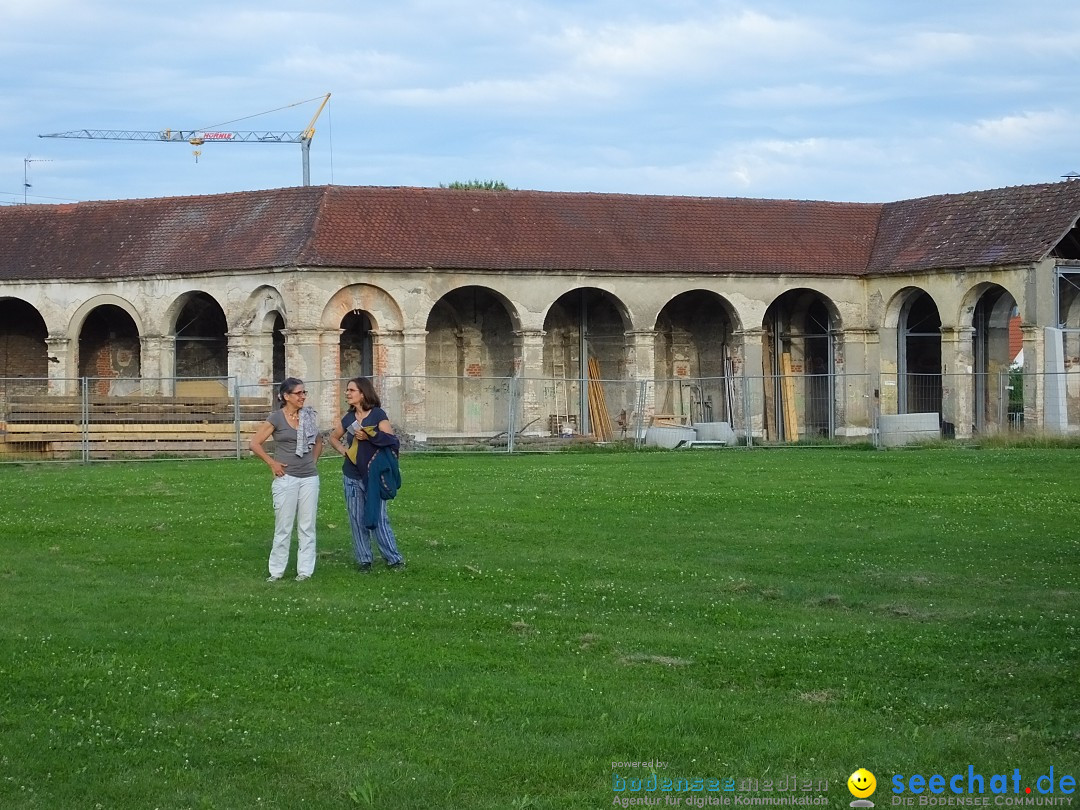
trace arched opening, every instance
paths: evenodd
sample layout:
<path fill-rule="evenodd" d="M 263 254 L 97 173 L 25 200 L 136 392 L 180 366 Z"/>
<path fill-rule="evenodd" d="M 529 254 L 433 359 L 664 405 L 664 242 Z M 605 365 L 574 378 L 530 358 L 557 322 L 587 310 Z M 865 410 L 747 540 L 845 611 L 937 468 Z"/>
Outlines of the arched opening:
<path fill-rule="evenodd" d="M 93 309 L 87 316 L 80 331 L 78 346 L 78 376 L 87 379 L 90 394 L 104 396 L 125 396 L 139 393 L 141 370 L 140 340 L 137 326 L 131 316 L 121 307 L 110 304 L 104 304 Z"/>
<path fill-rule="evenodd" d="M 228 376 L 227 347 L 227 322 L 220 305 L 207 293 L 199 292 L 190 295 L 177 315 L 175 331 L 175 377 L 180 378 L 224 378 Z"/>
<path fill-rule="evenodd" d="M 941 321 L 937 306 L 929 294 L 923 291 L 915 291 L 905 302 L 901 310 L 898 328 L 898 384 L 899 388 L 898 413 L 941 413 L 942 399 L 941 357 Z"/>
<path fill-rule="evenodd" d="M 1009 376 L 1012 359 L 1011 353 L 1010 327 L 1017 311 L 1016 302 L 1004 288 L 992 285 L 979 297 L 972 315 L 972 352 L 973 362 L 972 393 L 974 429 L 982 433 L 992 426 L 1007 427 L 1011 392 Z"/>
<path fill-rule="evenodd" d="M 468 286 L 451 291 L 436 302 L 427 318 L 426 355 L 426 414 L 433 429 L 447 433 L 471 436 L 505 432 L 509 423 L 508 403 L 510 378 L 514 375 L 514 327 L 507 304 L 494 291 L 478 286 Z"/>
<path fill-rule="evenodd" d="M 734 400 L 734 384 L 732 344 L 733 325 L 722 297 L 708 291 L 696 290 L 680 294 L 665 305 L 657 318 L 655 344 L 656 414 L 670 415 L 683 422 L 692 424 L 716 421 L 733 422 Z"/>
<path fill-rule="evenodd" d="M 343 379 L 349 379 L 359 376 L 371 376 L 374 372 L 374 342 L 372 334 L 373 326 L 372 320 L 368 313 L 358 310 L 354 310 L 343 317 L 340 324 L 341 332 L 339 343 L 339 364 L 340 374 Z"/>
<path fill-rule="evenodd" d="M 281 313 L 275 313 L 271 339 L 272 343 L 272 377 L 275 384 L 282 382 L 286 376 L 285 323 Z"/>
<path fill-rule="evenodd" d="M 19 299 L 7 298 L 0 301 L 0 380 L 0 406 L 6 405 L 12 396 L 27 395 L 40 395 L 46 391 L 49 359 L 47 343 L 48 331 L 42 316 L 32 305 Z"/>
<path fill-rule="evenodd" d="M 815 290 L 799 289 L 783 293 L 767 310 L 764 321 L 763 369 L 766 434 L 770 439 L 793 441 L 806 437 L 834 437 L 836 424 L 834 361 L 835 355 L 834 336 L 839 328 L 830 303 Z"/>
<path fill-rule="evenodd" d="M 629 320 L 624 313 L 621 303 L 605 291 L 593 288 L 583 288 L 568 292 L 555 301 L 546 316 L 544 327 L 544 368 L 552 373 L 553 413 L 555 421 L 564 420 L 578 431 L 603 437 L 611 424 L 621 420 L 624 424 L 637 407 L 635 386 L 618 385 L 627 378 L 627 333 Z"/>
<path fill-rule="evenodd" d="M 0 301 L 0 378 L 44 378 L 48 376 L 47 327 L 39 312 L 30 304 L 19 299 L 7 298 Z"/>

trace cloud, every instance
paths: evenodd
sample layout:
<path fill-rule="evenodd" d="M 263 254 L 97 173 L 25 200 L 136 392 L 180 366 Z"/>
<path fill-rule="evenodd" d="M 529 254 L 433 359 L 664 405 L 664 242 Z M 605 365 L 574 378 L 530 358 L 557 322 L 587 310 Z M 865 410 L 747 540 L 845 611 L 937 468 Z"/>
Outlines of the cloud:
<path fill-rule="evenodd" d="M 731 106 L 757 110 L 766 109 L 815 108 L 845 106 L 865 101 L 870 94 L 863 90 L 858 90 L 838 84 L 824 85 L 808 83 L 797 83 L 784 85 L 772 85 L 734 91 L 724 97 L 724 101 Z"/>
<path fill-rule="evenodd" d="M 740 67 L 753 69 L 753 65 L 780 60 L 787 62 L 812 49 L 822 38 L 813 27 L 798 19 L 775 18 L 753 11 L 745 10 L 726 16 L 685 19 L 677 22 L 642 21 L 594 26 L 580 25 L 568 27 L 552 40 L 554 50 L 564 53 L 578 71 L 633 77 L 687 78 L 711 73 L 720 65 L 738 65 L 749 57 L 754 61 Z"/>
<path fill-rule="evenodd" d="M 998 147 L 1011 148 L 1024 147 L 1031 148 L 1047 143 L 1060 140 L 1064 143 L 1072 143 L 1077 126 L 1080 122 L 1077 115 L 1059 110 L 1044 110 L 1027 112 L 990 119 L 980 120 L 971 125 L 959 127 L 960 132 L 976 140 L 985 142 Z"/>
<path fill-rule="evenodd" d="M 615 93 L 610 84 L 596 80 L 581 80 L 565 74 L 550 74 L 524 79 L 488 79 L 468 82 L 440 88 L 392 89 L 376 94 L 382 101 L 406 106 L 487 107 L 494 105 L 507 105 L 517 107 L 547 107 L 579 102 L 585 99 L 598 99 L 609 98 Z"/>
<path fill-rule="evenodd" d="M 922 73 L 937 70 L 946 65 L 968 62 L 976 58 L 981 61 L 989 53 L 988 44 L 982 37 L 964 32 L 934 31 L 925 31 L 905 35 L 875 43 L 879 47 L 863 48 L 861 62 L 863 67 L 885 72 Z"/>

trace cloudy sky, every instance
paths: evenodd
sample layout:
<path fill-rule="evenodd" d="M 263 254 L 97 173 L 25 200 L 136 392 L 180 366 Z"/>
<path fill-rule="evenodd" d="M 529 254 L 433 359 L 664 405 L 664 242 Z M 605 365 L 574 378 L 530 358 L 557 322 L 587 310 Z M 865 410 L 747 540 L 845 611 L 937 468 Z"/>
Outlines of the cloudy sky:
<path fill-rule="evenodd" d="M 433 186 L 472 179 L 497 180 L 519 189 L 884 202 L 920 196 L 1057 180 L 1080 169 L 1080 4 L 1072 0 L 555 0 L 288 0 L 216 0 L 210 3 L 168 3 L 149 0 L 0 0 L 0 47 L 6 67 L 0 78 L 0 204 L 35 203 L 202 194 L 301 185 L 303 176 L 299 144 L 206 144 L 197 160 L 187 143 L 44 139 L 39 134 L 88 129 L 303 130 L 328 91 L 332 99 L 318 120 L 310 154 L 312 184 Z"/>

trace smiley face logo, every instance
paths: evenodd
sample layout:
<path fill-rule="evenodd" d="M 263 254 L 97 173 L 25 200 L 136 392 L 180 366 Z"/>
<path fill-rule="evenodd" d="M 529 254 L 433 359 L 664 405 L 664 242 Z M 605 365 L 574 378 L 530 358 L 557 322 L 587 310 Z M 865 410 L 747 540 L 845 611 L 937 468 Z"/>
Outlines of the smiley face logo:
<path fill-rule="evenodd" d="M 863 799 L 871 795 L 876 790 L 876 778 L 871 772 L 864 768 L 860 768 L 851 775 L 847 782 L 848 788 L 852 795 L 859 799 Z"/>

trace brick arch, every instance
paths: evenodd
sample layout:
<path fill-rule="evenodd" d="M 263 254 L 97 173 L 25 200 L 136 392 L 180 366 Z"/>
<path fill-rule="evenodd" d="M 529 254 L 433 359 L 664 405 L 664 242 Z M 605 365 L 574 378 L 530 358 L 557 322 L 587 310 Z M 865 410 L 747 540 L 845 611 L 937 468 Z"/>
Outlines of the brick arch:
<path fill-rule="evenodd" d="M 368 314 L 374 330 L 382 332 L 401 330 L 405 328 L 405 320 L 401 306 L 390 294 L 383 289 L 374 285 L 361 283 L 350 285 L 340 289 L 330 297 L 323 309 L 320 318 L 320 327 L 324 330 L 335 330 L 339 328 L 344 317 L 352 312 L 363 312 Z"/>

